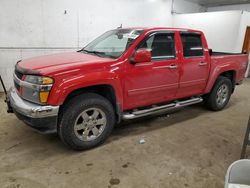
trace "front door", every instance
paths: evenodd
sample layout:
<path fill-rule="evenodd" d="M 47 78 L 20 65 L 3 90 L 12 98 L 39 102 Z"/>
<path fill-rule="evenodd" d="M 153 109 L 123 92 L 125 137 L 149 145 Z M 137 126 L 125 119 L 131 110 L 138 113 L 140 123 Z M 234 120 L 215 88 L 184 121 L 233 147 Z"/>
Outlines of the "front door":
<path fill-rule="evenodd" d="M 178 87 L 178 81 L 179 75 L 178 71 L 179 61 L 176 56 L 175 43 L 175 33 L 163 32 L 160 33 L 156 32 L 149 35 L 138 45 L 137 49 L 142 48 L 146 48 L 151 50 L 152 58 L 151 62 L 139 63 L 134 64 L 128 63 L 125 75 L 124 84 L 124 109 L 132 109 L 138 107 L 145 106 L 166 101 L 173 99 L 177 91 Z"/>

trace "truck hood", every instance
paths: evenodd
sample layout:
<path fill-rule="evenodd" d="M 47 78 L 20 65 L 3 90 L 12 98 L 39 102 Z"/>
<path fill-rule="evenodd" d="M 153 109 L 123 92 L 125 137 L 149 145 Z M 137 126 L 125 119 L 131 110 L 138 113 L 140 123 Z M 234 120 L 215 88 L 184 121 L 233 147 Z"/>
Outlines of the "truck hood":
<path fill-rule="evenodd" d="M 35 57 L 33 58 L 23 60 L 18 63 L 18 67 L 22 70 L 22 72 L 26 73 L 30 72 L 31 73 L 44 74 L 53 72 L 58 71 L 63 69 L 67 69 L 77 67 L 84 65 L 96 63 L 103 63 L 113 61 L 113 59 L 100 57 L 93 55 L 83 53 L 79 52 L 70 52 L 66 53 L 62 53 L 49 55 Z"/>

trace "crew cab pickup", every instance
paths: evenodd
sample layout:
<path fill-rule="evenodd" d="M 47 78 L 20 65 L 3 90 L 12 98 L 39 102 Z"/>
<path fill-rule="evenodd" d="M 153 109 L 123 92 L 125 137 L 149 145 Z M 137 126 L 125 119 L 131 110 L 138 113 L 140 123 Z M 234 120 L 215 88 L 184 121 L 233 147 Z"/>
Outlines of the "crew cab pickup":
<path fill-rule="evenodd" d="M 48 133 L 57 132 L 63 142 L 74 150 L 81 150 L 91 148 L 103 143 L 110 134 L 114 126 L 122 120 L 127 120 L 154 114 L 163 113 L 170 110 L 202 102 L 210 109 L 215 111 L 222 110 L 227 104 L 237 84 L 242 83 L 248 62 L 247 54 L 234 54 L 215 52 L 209 49 L 203 32 L 189 29 L 161 28 L 120 28 L 106 32 L 82 49 L 76 52 L 64 53 L 49 55 L 18 61 L 15 67 L 14 76 L 14 85 L 9 91 L 7 97 L 8 111 L 15 113 L 17 117 L 31 127 L 41 132 Z"/>

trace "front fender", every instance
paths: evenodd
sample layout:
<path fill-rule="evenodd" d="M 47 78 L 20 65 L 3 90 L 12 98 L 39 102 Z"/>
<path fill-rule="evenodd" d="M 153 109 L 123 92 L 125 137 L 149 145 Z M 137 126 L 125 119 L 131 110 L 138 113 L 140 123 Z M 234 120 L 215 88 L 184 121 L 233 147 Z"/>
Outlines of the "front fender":
<path fill-rule="evenodd" d="M 117 102 L 121 105 L 123 104 L 122 88 L 121 85 L 120 79 L 118 74 L 114 72 L 108 72 L 104 71 L 106 72 L 96 72 L 84 74 L 78 74 L 70 76 L 68 76 L 65 78 L 60 78 L 56 79 L 55 83 L 53 86 L 50 94 L 48 103 L 52 105 L 59 105 L 63 104 L 67 96 L 73 91 L 91 86 L 104 85 L 108 85 L 112 86 L 115 92 Z"/>

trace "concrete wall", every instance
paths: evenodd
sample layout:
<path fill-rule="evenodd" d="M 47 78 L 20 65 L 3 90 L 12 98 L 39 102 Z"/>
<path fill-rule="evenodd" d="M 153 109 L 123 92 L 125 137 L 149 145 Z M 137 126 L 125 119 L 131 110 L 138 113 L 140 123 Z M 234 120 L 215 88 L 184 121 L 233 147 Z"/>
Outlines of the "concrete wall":
<path fill-rule="evenodd" d="M 0 68 L 0 74 L 3 78 L 8 89 L 12 83 L 12 74 L 15 63 L 19 60 L 39 55 L 68 51 L 72 51 L 80 48 L 84 46 L 93 39 L 107 30 L 115 28 L 123 24 L 123 27 L 138 26 L 172 26 L 172 17 L 171 13 L 172 5 L 172 0 L 110 0 L 106 1 L 102 0 L 52 0 L 1 0 L 0 3 Z M 199 12 L 202 8 L 198 5 L 182 0 L 176 0 L 177 4 L 174 7 L 175 12 Z M 0 85 L 0 92 L 2 90 Z"/>
<path fill-rule="evenodd" d="M 237 52 L 241 51 L 236 47 L 236 45 L 238 38 L 240 24 L 242 13 L 241 15 L 241 11 L 226 11 L 222 12 L 215 12 L 201 13 L 189 14 L 175 15 L 173 21 L 174 27 L 178 27 L 191 28 L 201 30 L 205 33 L 208 43 L 209 47 L 216 51 Z"/>

